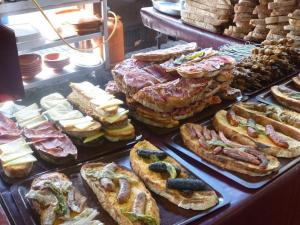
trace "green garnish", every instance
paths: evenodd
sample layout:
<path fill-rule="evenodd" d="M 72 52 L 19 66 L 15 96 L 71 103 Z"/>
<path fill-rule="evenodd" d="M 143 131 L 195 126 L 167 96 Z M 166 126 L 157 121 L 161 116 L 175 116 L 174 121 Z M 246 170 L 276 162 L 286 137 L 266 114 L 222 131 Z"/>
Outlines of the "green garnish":
<path fill-rule="evenodd" d="M 163 162 L 166 166 L 168 172 L 171 178 L 176 178 L 177 176 L 177 172 L 175 166 L 174 166 L 171 164 L 167 162 L 162 161 L 162 164 Z"/>
<path fill-rule="evenodd" d="M 139 214 L 132 212 L 123 212 L 124 215 L 128 217 L 131 222 L 135 222 L 139 221 L 143 222 L 147 225 L 157 225 L 157 221 L 153 217 L 143 214 Z"/>
<path fill-rule="evenodd" d="M 223 142 L 224 141 L 218 140 L 211 140 L 206 142 L 208 143 L 207 144 L 216 146 L 227 147 L 231 147 Z"/>
<path fill-rule="evenodd" d="M 177 65 L 180 65 L 185 62 L 190 61 L 194 59 L 199 57 L 203 57 L 205 55 L 205 51 L 203 50 L 201 51 L 195 52 L 194 54 L 186 55 L 188 56 L 183 55 L 175 59 L 173 63 Z"/>
<path fill-rule="evenodd" d="M 244 122 L 240 121 L 239 124 L 239 126 L 246 127 L 250 127 L 254 129 L 255 129 L 255 131 L 259 134 L 261 134 L 266 135 L 265 131 L 260 129 L 256 126 L 248 122 Z"/>
<path fill-rule="evenodd" d="M 116 173 L 110 170 L 103 170 L 87 169 L 85 172 L 87 176 L 90 176 L 99 179 L 104 178 L 108 178 L 112 180 L 126 179 L 127 180 L 132 183 L 132 182 L 136 181 L 127 176 L 119 173 Z"/>
<path fill-rule="evenodd" d="M 300 99 L 300 92 L 292 92 L 294 93 L 290 93 L 289 96 L 290 97 L 294 99 Z"/>
<path fill-rule="evenodd" d="M 66 215 L 68 207 L 67 204 L 67 202 L 64 195 L 65 194 L 64 191 L 55 186 L 53 183 L 49 182 L 48 182 L 44 184 L 46 185 L 45 186 L 51 189 L 51 190 L 54 194 L 56 197 L 58 201 L 58 203 L 55 209 L 55 212 L 59 215 L 61 216 Z"/>
<path fill-rule="evenodd" d="M 159 157 L 156 155 L 150 155 L 150 158 L 151 162 L 156 162 L 160 161 Z"/>
<path fill-rule="evenodd" d="M 83 142 L 84 143 L 88 143 L 93 141 L 105 135 L 103 134 L 105 133 L 101 132 L 97 134 L 92 136 L 86 137 Z"/>

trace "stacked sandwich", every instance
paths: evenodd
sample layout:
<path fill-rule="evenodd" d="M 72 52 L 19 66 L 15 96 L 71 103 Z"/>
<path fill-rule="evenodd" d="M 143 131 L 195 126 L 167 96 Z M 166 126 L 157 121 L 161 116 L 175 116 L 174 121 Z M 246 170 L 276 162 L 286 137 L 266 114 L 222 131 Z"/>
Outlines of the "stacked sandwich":
<path fill-rule="evenodd" d="M 231 17 L 233 9 L 233 6 L 229 0 L 213 0 L 209 1 L 203 0 L 186 0 L 185 7 L 181 12 L 181 18 L 184 22 L 194 26 L 198 27 L 214 32 L 220 32 L 224 26 L 232 19 Z"/>
<path fill-rule="evenodd" d="M 249 32 L 247 36 L 244 37 L 244 40 L 251 41 L 260 42 L 265 40 L 267 36 L 269 30 L 267 29 L 265 21 L 265 18 L 270 16 L 271 12 L 272 11 L 268 9 L 268 3 L 272 1 L 270 0 L 259 0 L 259 5 L 256 6 L 253 12 L 254 15 L 257 15 L 258 19 L 251 19 L 250 22 L 250 26 L 251 24 L 254 28 L 255 26 L 254 30 Z"/>
<path fill-rule="evenodd" d="M 289 33 L 287 35 L 287 37 L 293 39 L 294 41 L 294 47 L 299 48 L 300 48 L 300 9 L 296 9 L 293 13 L 291 13 L 288 15 L 289 19 L 289 25 L 285 26 L 284 29 L 289 31 Z"/>
<path fill-rule="evenodd" d="M 112 95 L 108 93 L 96 86 L 88 82 L 84 82 L 80 83 L 71 83 L 70 86 L 72 89 L 72 91 L 68 98 L 72 103 L 78 107 L 81 111 L 94 118 L 98 120 L 102 125 L 104 132 L 104 137 L 110 141 L 114 142 L 122 140 L 127 140 L 131 139 L 135 137 L 135 130 L 133 126 L 130 122 L 128 118 L 128 111 L 119 106 L 124 103 Z"/>
<path fill-rule="evenodd" d="M 257 4 L 256 0 L 239 0 L 239 2 L 234 6 L 234 10 L 235 14 L 233 22 L 235 23 L 235 26 L 230 26 L 226 29 L 224 30 L 224 34 L 230 36 L 237 38 L 243 39 L 249 32 L 253 30 L 253 26 L 250 24 L 250 20 L 255 18 L 257 16 L 253 14 L 254 9 Z"/>
<path fill-rule="evenodd" d="M 285 26 L 289 25 L 289 19 L 288 14 L 293 12 L 297 7 L 297 0 L 274 0 L 276 1 L 268 3 L 268 7 L 271 11 L 272 9 L 271 15 L 270 17 L 266 17 L 265 20 L 268 29 L 270 30 L 268 34 L 266 39 L 269 40 L 278 40 L 282 38 L 285 38 L 288 32 L 288 31 L 284 29 L 284 25 Z"/>
<path fill-rule="evenodd" d="M 132 58 L 126 60 L 115 67 L 112 72 L 118 88 L 126 95 L 126 99 L 132 115 L 138 120 L 150 125 L 169 128 L 179 126 L 179 120 L 187 118 L 201 111 L 211 104 L 216 104 L 222 102 L 217 94 L 227 91 L 232 80 L 231 70 L 235 61 L 231 57 L 225 56 L 219 56 L 217 52 L 211 49 L 205 49 L 200 51 L 196 51 L 197 47 L 195 43 L 188 43 L 190 44 L 179 45 L 168 49 L 152 51 L 153 52 L 135 54 Z"/>

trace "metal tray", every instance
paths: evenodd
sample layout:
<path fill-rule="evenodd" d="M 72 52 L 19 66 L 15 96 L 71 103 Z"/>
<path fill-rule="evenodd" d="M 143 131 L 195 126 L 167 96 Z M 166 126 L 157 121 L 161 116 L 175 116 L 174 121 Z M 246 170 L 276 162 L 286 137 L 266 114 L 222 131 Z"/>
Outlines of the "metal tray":
<path fill-rule="evenodd" d="M 254 177 L 223 169 L 203 159 L 199 156 L 187 148 L 184 144 L 181 137 L 180 133 L 176 133 L 176 134 L 172 136 L 167 142 L 168 147 L 169 146 L 177 152 L 179 152 L 187 156 L 195 162 L 205 166 L 224 176 L 248 189 L 258 189 L 262 187 L 281 175 L 289 169 L 300 161 L 300 157 L 294 158 L 292 159 L 278 158 L 281 164 L 279 171 L 266 176 L 260 177 Z M 212 120 L 208 120 L 200 124 L 212 128 Z"/>
<path fill-rule="evenodd" d="M 205 181 L 211 188 L 215 190 L 219 198 L 219 204 L 214 207 L 207 210 L 201 211 L 187 210 L 179 207 L 171 203 L 165 199 L 153 193 L 152 193 L 157 203 L 160 210 L 161 225 L 168 225 L 173 224 L 182 225 L 187 224 L 219 209 L 229 204 L 229 199 L 225 191 L 217 185 L 213 185 Z M 57 169 L 55 170 L 63 173 L 67 175 L 79 191 L 88 198 L 88 206 L 96 208 L 99 212 L 98 220 L 99 219 L 106 224 L 112 225 L 116 224 L 108 214 L 99 204 L 94 194 L 85 182 L 80 175 L 80 170 L 82 163 L 75 166 L 63 169 Z M 30 206 L 29 201 L 25 198 L 25 194 L 29 191 L 33 179 L 38 176 L 34 176 L 19 183 L 11 187 L 11 194 L 24 221 L 32 225 L 37 225 L 39 220 Z M 129 157 L 130 149 L 126 149 L 126 150 L 105 156 L 93 161 L 110 162 L 114 161 L 115 162 L 130 169 L 130 164 Z M 179 162 L 196 176 L 199 177 L 197 170 L 179 157 L 173 152 L 165 147 L 160 146 L 160 148 Z M 6 203 L 9 209 L 12 201 Z M 18 225 L 23 223 L 15 223 Z"/>
<path fill-rule="evenodd" d="M 79 163 L 94 159 L 101 156 L 111 153 L 116 152 L 122 149 L 130 147 L 142 138 L 142 135 L 137 135 L 134 140 L 115 142 L 111 142 L 105 141 L 99 146 L 87 146 L 77 145 L 78 152 L 78 156 L 76 160 L 67 164 L 59 165 L 55 165 L 47 162 L 42 159 L 35 153 L 34 155 L 37 157 L 38 161 L 34 163 L 33 169 L 32 170 L 29 176 L 32 176 L 39 173 L 56 168 L 62 168 L 68 166 L 74 165 Z M 0 175 L 2 179 L 8 186 L 17 182 L 23 180 L 23 178 L 10 178 L 5 175 L 3 170 L 1 167 L 0 171 Z"/>
<path fill-rule="evenodd" d="M 258 94 L 258 93 L 263 91 L 275 85 L 285 81 L 298 74 L 300 71 L 295 71 L 297 72 L 292 73 L 289 75 L 284 76 L 281 78 L 269 84 L 268 84 L 262 88 L 254 91 L 248 92 L 246 91 L 242 93 L 247 96 L 252 96 Z"/>

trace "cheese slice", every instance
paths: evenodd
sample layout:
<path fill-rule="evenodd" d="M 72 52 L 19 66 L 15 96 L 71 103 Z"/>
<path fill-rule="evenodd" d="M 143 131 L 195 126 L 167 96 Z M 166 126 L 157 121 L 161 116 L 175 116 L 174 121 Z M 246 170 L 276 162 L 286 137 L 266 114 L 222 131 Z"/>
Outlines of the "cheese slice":
<path fill-rule="evenodd" d="M 123 135 L 127 135 L 131 134 L 134 130 L 134 128 L 132 124 L 130 123 L 128 123 L 128 125 L 122 128 L 118 129 L 105 129 L 106 134 L 109 135 L 119 136 Z"/>
<path fill-rule="evenodd" d="M 74 125 L 74 127 L 80 130 L 84 130 L 95 124 L 95 122 L 93 121 L 88 121 L 90 122 L 82 123 Z"/>
<path fill-rule="evenodd" d="M 25 121 L 19 122 L 19 126 L 29 128 L 29 129 L 34 127 L 46 121 L 47 121 L 43 116 L 39 115 L 29 120 Z"/>
<path fill-rule="evenodd" d="M 88 116 L 81 118 L 77 119 L 67 120 L 60 120 L 59 123 L 64 127 L 71 127 L 75 126 L 79 124 L 82 124 L 87 123 L 93 121 L 93 118 L 89 116 Z"/>
<path fill-rule="evenodd" d="M 44 97 L 40 100 L 40 103 L 43 108 L 47 110 L 57 106 L 60 105 L 64 105 L 66 109 L 72 110 L 73 108 L 71 104 L 70 104 L 66 98 L 65 97 L 58 93 L 53 93 Z"/>
<path fill-rule="evenodd" d="M 28 114 L 30 112 L 36 111 L 40 111 L 40 110 L 37 104 L 35 103 L 31 105 L 22 109 L 14 114 L 14 117 L 24 114 Z"/>
<path fill-rule="evenodd" d="M 5 144 L 0 145 L 0 151 L 1 149 L 0 155 L 8 154 L 17 152 L 23 149 L 29 149 L 31 150 L 30 146 L 27 144 L 24 138 L 19 138 L 15 140 Z"/>
<path fill-rule="evenodd" d="M 124 101 L 118 100 L 120 99 L 112 98 L 114 99 L 110 99 L 106 101 L 99 101 L 95 99 L 90 102 L 96 106 L 96 109 L 102 109 L 109 108 L 114 106 L 118 106 L 124 103 L 122 102 Z"/>
<path fill-rule="evenodd" d="M 33 155 L 29 154 L 27 155 L 26 155 L 22 157 L 18 158 L 14 160 L 12 160 L 4 164 L 3 163 L 3 167 L 10 166 L 14 166 L 23 164 L 37 161 L 37 160 Z"/>
<path fill-rule="evenodd" d="M 51 120 L 55 121 L 64 120 L 77 119 L 82 118 L 84 117 L 82 113 L 80 111 L 76 110 L 70 110 L 72 111 L 65 110 L 59 111 L 54 108 L 52 109 L 45 112 L 45 113 Z"/>
<path fill-rule="evenodd" d="M 31 150 L 24 150 L 10 154 L 1 155 L 0 158 L 0 159 L 3 165 L 4 164 L 5 164 L 11 161 L 19 158 L 29 154 L 31 154 L 34 152 Z"/>
<path fill-rule="evenodd" d="M 109 122 L 107 123 L 111 123 L 111 124 L 117 121 L 123 116 L 127 114 L 128 114 L 129 111 L 124 109 L 125 108 L 119 108 L 116 114 L 112 116 L 103 117 L 103 120 Z"/>

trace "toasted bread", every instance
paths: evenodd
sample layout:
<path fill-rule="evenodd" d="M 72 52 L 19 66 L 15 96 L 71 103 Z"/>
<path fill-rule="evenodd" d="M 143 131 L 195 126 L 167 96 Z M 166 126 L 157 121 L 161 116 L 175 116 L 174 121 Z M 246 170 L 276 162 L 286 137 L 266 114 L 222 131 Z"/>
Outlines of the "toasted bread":
<path fill-rule="evenodd" d="M 296 99 L 294 99 L 290 97 L 286 94 L 282 92 L 279 90 L 279 86 L 276 85 L 271 88 L 271 91 L 274 98 L 281 104 L 285 106 L 298 112 L 300 112 L 300 100 Z"/>
<path fill-rule="evenodd" d="M 85 180 L 96 196 L 103 209 L 105 209 L 110 215 L 118 224 L 127 225 L 132 225 L 137 223 L 131 221 L 124 213 L 125 212 L 131 211 L 134 201 L 139 193 L 141 192 L 145 193 L 146 197 L 145 215 L 150 216 L 155 220 L 156 224 L 160 224 L 159 210 L 155 201 L 152 197 L 150 192 L 146 188 L 143 183 L 134 173 L 123 167 L 117 165 L 115 172 L 124 175 L 134 182 L 130 182 L 131 190 L 129 199 L 125 203 L 121 204 L 117 201 L 117 195 L 121 187 L 116 187 L 115 191 L 106 191 L 100 183 L 99 179 L 95 179 L 93 176 L 89 176 L 89 170 L 102 171 L 107 164 L 102 163 L 98 163 L 88 163 L 83 165 L 80 172 L 84 180 Z"/>
<path fill-rule="evenodd" d="M 268 154 L 272 155 L 276 157 L 291 158 L 296 157 L 300 155 L 300 142 L 290 137 L 278 132 L 276 132 L 278 136 L 284 139 L 288 144 L 289 148 L 280 147 L 276 145 L 264 134 L 259 134 L 258 138 L 255 138 L 248 136 L 246 128 L 241 126 L 234 126 L 230 125 L 226 118 L 226 110 L 219 110 L 215 115 L 213 119 L 213 123 L 216 130 L 221 131 L 225 134 L 226 137 L 232 140 L 242 144 L 252 146 Z M 241 122 L 246 123 L 247 120 L 243 117 L 237 116 L 238 120 Z M 257 123 L 257 129 L 264 130 L 263 126 Z"/>
<path fill-rule="evenodd" d="M 27 163 L 11 166 L 4 166 L 3 169 L 4 172 L 7 177 L 14 178 L 23 178 L 27 176 L 28 176 L 31 171 L 33 166 L 33 162 L 29 162 L 31 163 Z"/>
<path fill-rule="evenodd" d="M 300 73 L 299 75 L 295 77 L 292 79 L 294 84 L 297 88 L 298 89 L 300 90 Z"/>
<path fill-rule="evenodd" d="M 181 126 L 180 131 L 181 136 L 184 143 L 189 149 L 202 158 L 211 163 L 225 169 L 252 176 L 264 176 L 269 174 L 279 169 L 280 164 L 278 160 L 274 156 L 266 155 L 268 162 L 267 166 L 264 168 L 259 165 L 255 165 L 250 163 L 241 161 L 227 156 L 223 154 L 214 154 L 212 150 L 205 149 L 200 146 L 198 138 L 192 135 L 191 134 L 188 126 L 193 126 L 193 129 L 198 129 L 198 128 L 202 129 L 202 126 L 199 124 L 185 124 Z"/>
<path fill-rule="evenodd" d="M 134 138 L 135 136 L 135 130 L 132 124 L 130 123 L 129 123 L 124 127 L 113 129 L 109 129 L 105 128 L 104 131 L 105 135 L 104 133 L 105 139 L 106 137 L 109 141 L 116 142 L 122 140 L 129 140 Z"/>
<path fill-rule="evenodd" d="M 250 118 L 254 119 L 256 122 L 264 126 L 269 124 L 273 126 L 276 130 L 289 136 L 299 141 L 300 141 L 300 129 L 296 127 L 300 125 L 293 122 L 293 126 L 285 123 L 279 120 L 275 120 L 273 116 L 273 118 L 267 113 L 253 109 L 248 109 L 250 108 L 245 107 L 243 103 L 239 103 L 241 104 L 235 104 L 231 107 L 236 114 L 241 116 L 247 119 Z M 285 112 L 286 116 L 287 114 L 292 116 L 292 115 L 300 119 L 300 114 L 292 112 L 292 111 L 285 109 L 281 110 Z"/>
<path fill-rule="evenodd" d="M 210 208 L 214 206 L 218 203 L 218 198 L 216 194 L 213 190 L 197 191 L 193 192 L 192 196 L 188 197 L 184 197 L 178 190 L 173 189 L 169 189 L 166 187 L 167 183 L 167 179 L 166 179 L 159 173 L 154 172 L 148 169 L 149 161 L 142 158 L 136 153 L 140 149 L 146 149 L 156 151 L 159 149 L 153 145 L 149 142 L 145 140 L 138 143 L 133 147 L 130 153 L 130 160 L 133 171 L 143 180 L 145 184 L 149 189 L 157 194 L 162 196 L 169 200 L 169 201 L 182 208 L 188 209 L 199 210 L 204 210 Z M 172 157 L 167 156 L 163 161 L 170 163 L 175 166 L 181 169 L 179 177 L 184 178 L 189 178 L 189 172 L 176 161 Z"/>

